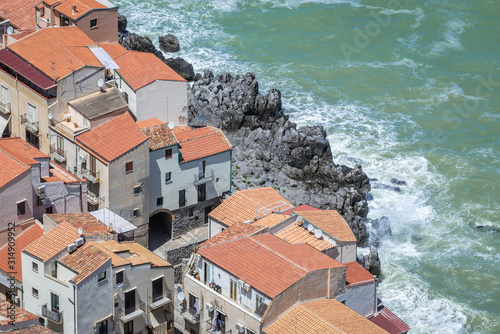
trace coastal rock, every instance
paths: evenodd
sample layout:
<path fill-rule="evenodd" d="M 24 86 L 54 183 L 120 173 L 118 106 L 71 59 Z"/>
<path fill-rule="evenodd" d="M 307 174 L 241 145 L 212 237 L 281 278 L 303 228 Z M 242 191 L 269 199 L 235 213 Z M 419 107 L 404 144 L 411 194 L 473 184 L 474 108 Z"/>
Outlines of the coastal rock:
<path fill-rule="evenodd" d="M 392 178 L 391 181 L 391 183 L 395 184 L 399 186 L 401 185 L 403 186 L 407 186 L 407 182 L 405 181 L 399 180 L 395 178 Z"/>
<path fill-rule="evenodd" d="M 119 33 L 123 33 L 126 30 L 127 26 L 127 20 L 126 16 L 122 15 L 118 15 L 118 31 Z"/>
<path fill-rule="evenodd" d="M 367 270 L 373 275 L 378 277 L 380 275 L 381 269 L 380 259 L 379 258 L 377 249 L 373 246 L 371 246 L 369 255 L 364 255 L 364 256 L 360 254 L 357 255 L 357 262 L 363 267 Z"/>
<path fill-rule="evenodd" d="M 369 220 L 369 224 L 370 227 L 369 232 L 369 244 L 378 247 L 380 244 L 382 238 L 392 235 L 392 231 L 390 225 L 389 218 L 385 216 L 378 219 Z"/>
<path fill-rule="evenodd" d="M 375 189 L 382 189 L 391 190 L 396 192 L 400 192 L 401 190 L 401 188 L 397 186 L 393 186 L 379 183 L 373 183 L 372 186 Z"/>
<path fill-rule="evenodd" d="M 323 209 L 335 209 L 345 218 L 356 236 L 360 246 L 368 245 L 368 237 L 365 224 L 368 208 L 366 197 L 370 189 L 370 182 L 359 163 L 352 167 L 336 165 L 333 161 L 330 145 L 326 137 L 326 130 L 321 126 L 297 127 L 282 110 L 281 91 L 272 88 L 267 94 L 259 94 L 259 85 L 253 73 L 234 76 L 229 74 L 215 75 L 207 69 L 202 75 L 197 75 L 196 80 L 188 90 L 188 116 L 191 126 L 200 126 L 208 124 L 223 129 L 233 146 L 233 186 L 234 190 L 265 186 L 274 188 L 295 205 L 308 204 Z M 204 123 L 199 122 L 199 115 L 204 115 Z"/>
<path fill-rule="evenodd" d="M 192 64 L 191 64 L 182 58 L 179 57 L 175 58 L 167 58 L 161 59 L 177 73 L 182 77 L 188 81 L 192 81 L 195 75 L 194 70 Z"/>
<path fill-rule="evenodd" d="M 159 45 L 161 50 L 165 52 L 176 52 L 180 50 L 180 46 L 179 41 L 177 37 L 171 34 L 166 34 L 168 35 L 160 36 L 159 39 Z"/>
<path fill-rule="evenodd" d="M 134 33 L 130 33 L 127 37 L 123 37 L 118 41 L 122 46 L 128 50 L 132 50 L 139 51 L 155 53 L 157 51 L 155 47 L 151 41 L 148 36 L 141 36 Z"/>

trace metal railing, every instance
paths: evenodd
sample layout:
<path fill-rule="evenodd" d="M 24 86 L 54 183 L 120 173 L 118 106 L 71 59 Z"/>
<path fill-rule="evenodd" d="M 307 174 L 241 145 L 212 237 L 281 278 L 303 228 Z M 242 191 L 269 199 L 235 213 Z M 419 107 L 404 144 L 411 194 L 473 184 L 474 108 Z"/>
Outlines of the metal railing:
<path fill-rule="evenodd" d="M 100 203 L 100 199 L 96 194 L 89 190 L 87 190 L 87 202 L 91 204 L 92 205 L 98 205 Z"/>
<path fill-rule="evenodd" d="M 11 105 L 10 103 L 6 103 L 0 102 L 0 112 L 1 112 L 6 115 L 9 115 L 11 112 Z"/>
<path fill-rule="evenodd" d="M 208 320 L 203 324 L 205 328 L 206 333 L 215 334 L 220 334 L 231 333 L 231 330 L 226 331 L 224 330 L 214 330 L 213 325 L 213 319 L 209 319 L 211 320 Z"/>
<path fill-rule="evenodd" d="M 33 133 L 37 133 L 39 130 L 39 122 L 37 121 L 30 120 L 26 115 L 21 115 L 21 122 L 29 131 Z"/>
<path fill-rule="evenodd" d="M 42 306 L 42 314 L 45 318 L 46 317 L 52 321 L 58 323 L 62 322 L 61 321 L 62 315 L 61 317 L 61 312 L 52 310 L 47 308 L 47 306 L 46 304 Z"/>
<path fill-rule="evenodd" d="M 50 155 L 52 159 L 62 163 L 66 161 L 66 151 L 56 147 L 55 145 L 50 145 Z"/>
<path fill-rule="evenodd" d="M 82 167 L 81 172 L 84 178 L 85 178 L 93 183 L 99 183 L 100 177 L 100 173 L 98 172 L 92 171 L 86 168 Z"/>
<path fill-rule="evenodd" d="M 145 303 L 143 302 L 139 302 L 133 307 L 132 307 L 125 309 L 120 309 L 119 314 L 120 319 L 136 311 L 141 311 L 144 313 L 146 312 Z"/>
<path fill-rule="evenodd" d="M 170 290 L 165 290 L 161 295 L 155 296 L 148 295 L 148 305 L 150 305 L 156 302 L 165 298 L 166 298 L 170 299 L 170 303 L 172 300 Z"/>
<path fill-rule="evenodd" d="M 200 314 L 198 313 L 193 313 L 192 314 L 193 310 L 186 310 L 180 314 L 185 318 L 185 319 L 194 324 L 199 323 L 200 321 Z"/>

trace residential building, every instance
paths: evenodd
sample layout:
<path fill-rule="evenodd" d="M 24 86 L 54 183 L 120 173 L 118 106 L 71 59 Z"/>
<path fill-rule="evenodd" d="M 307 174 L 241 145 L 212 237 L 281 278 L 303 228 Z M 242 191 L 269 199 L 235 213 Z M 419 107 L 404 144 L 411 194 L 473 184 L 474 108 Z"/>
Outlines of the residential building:
<path fill-rule="evenodd" d="M 127 50 L 119 44 L 99 44 L 104 49 L 117 65 L 110 71 L 110 75 L 115 81 L 119 89 L 123 90 L 124 95 L 130 109 L 138 121 L 146 120 L 152 118 L 157 118 L 164 122 L 174 121 L 176 125 L 187 125 L 187 81 L 152 53 Z"/>
<path fill-rule="evenodd" d="M 166 124 L 157 119 L 151 119 L 136 123 L 149 138 L 150 181 L 150 249 L 154 249 L 172 237 L 176 237 L 188 231 L 202 226 L 208 223 L 208 213 L 219 204 L 223 195 L 231 191 L 231 164 L 232 160 L 231 145 L 221 130 L 210 126 L 194 129 L 187 127 L 176 127 L 172 129 Z"/>
<path fill-rule="evenodd" d="M 54 334 L 56 333 L 39 325 L 39 317 L 17 306 L 13 305 L 8 301 L 0 299 L 0 332 L 5 333 L 5 332 L 12 333 L 33 333 Z"/>
<path fill-rule="evenodd" d="M 173 291 L 174 273 L 172 265 L 140 245 L 134 242 L 119 243 L 111 240 L 109 241 L 95 243 L 99 248 L 111 257 L 113 274 L 111 278 L 113 287 L 114 317 L 113 329 L 120 333 L 142 333 L 146 332 L 156 334 L 173 334 L 174 328 Z"/>
<path fill-rule="evenodd" d="M 279 214 L 295 207 L 286 199 L 274 189 L 269 187 L 263 187 L 261 188 L 253 188 L 238 191 L 233 194 L 209 214 L 209 238 L 217 234 L 236 223 L 241 222 L 251 223 L 264 218 L 272 214 Z M 286 217 L 274 216 L 270 216 L 273 218 L 267 218 L 263 224 L 268 224 L 274 222 L 280 223 Z"/>
<path fill-rule="evenodd" d="M 186 301 L 182 315 L 185 319 L 184 333 L 199 333 L 211 330 L 222 333 L 233 332 L 259 333 L 296 303 L 335 297 L 343 293 L 345 289 L 345 266 L 306 244 L 292 245 L 268 233 L 268 228 L 253 224 L 235 223 L 224 231 L 200 245 L 190 260 L 184 276 L 183 291 Z"/>
<path fill-rule="evenodd" d="M 76 0 L 60 0 L 56 1 L 50 0 L 44 0 L 37 3 L 35 7 L 36 11 L 36 25 L 37 29 L 52 27 L 77 26 L 79 28 L 94 41 L 98 43 L 118 43 L 118 7 L 106 0 L 86 0 L 82 1 Z"/>
<path fill-rule="evenodd" d="M 62 223 L 69 223 L 74 227 L 81 230 L 84 235 L 86 241 L 97 241 L 118 240 L 118 235 L 115 230 L 98 219 L 88 212 L 83 213 L 53 214 L 45 214 L 43 227 L 46 234 Z"/>
<path fill-rule="evenodd" d="M 35 5 L 40 1 L 36 0 L 10 0 L 0 2 L 0 22 L 8 21 L 9 25 L 13 27 L 15 31 L 27 31 L 35 29 Z"/>
<path fill-rule="evenodd" d="M 8 223 L 19 223 L 34 218 L 41 220 L 44 213 L 61 213 L 86 211 L 86 201 L 87 185 L 86 181 L 78 178 L 51 162 L 48 156 L 19 138 L 1 138 L 0 143 L 0 162 L 2 169 L 0 180 L 0 199 L 3 215 L 1 222 L 0 229 L 7 227 Z"/>

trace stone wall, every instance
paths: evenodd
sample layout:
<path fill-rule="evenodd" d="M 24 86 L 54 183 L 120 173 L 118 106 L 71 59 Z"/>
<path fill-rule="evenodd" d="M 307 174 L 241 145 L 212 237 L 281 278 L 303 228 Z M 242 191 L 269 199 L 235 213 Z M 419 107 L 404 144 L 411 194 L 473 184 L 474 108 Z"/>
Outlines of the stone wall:
<path fill-rule="evenodd" d="M 175 218 L 172 225 L 172 238 L 176 238 L 185 233 L 197 228 L 203 227 L 206 220 L 208 223 L 208 217 L 205 221 L 205 208 L 212 206 L 212 210 L 216 208 L 220 203 L 220 198 L 216 198 L 198 203 L 192 206 L 187 206 L 173 211 Z M 194 210 L 193 211 L 193 215 L 190 217 L 190 209 Z"/>

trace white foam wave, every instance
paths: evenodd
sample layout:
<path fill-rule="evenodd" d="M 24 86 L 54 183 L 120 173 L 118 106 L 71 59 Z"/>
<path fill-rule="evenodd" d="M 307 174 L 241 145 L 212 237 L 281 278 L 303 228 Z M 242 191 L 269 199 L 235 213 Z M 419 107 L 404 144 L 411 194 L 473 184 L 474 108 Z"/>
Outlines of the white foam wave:
<path fill-rule="evenodd" d="M 415 16 L 415 23 L 410 26 L 413 28 L 417 28 L 420 26 L 421 22 L 425 17 L 424 11 L 420 8 L 416 8 L 412 10 L 408 9 L 385 9 L 380 12 L 382 14 L 387 15 L 404 14 L 411 15 Z"/>
<path fill-rule="evenodd" d="M 432 43 L 428 56 L 436 56 L 441 55 L 449 51 L 456 51 L 463 50 L 463 46 L 461 40 L 461 36 L 465 30 L 469 25 L 464 21 L 460 19 L 452 19 L 443 24 L 444 31 L 442 34 L 444 40 Z"/>

